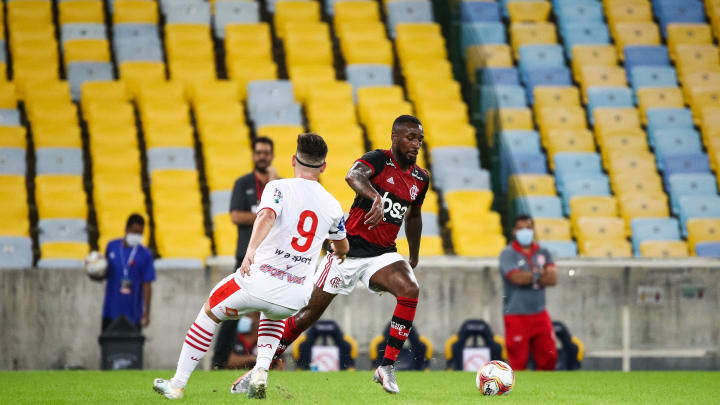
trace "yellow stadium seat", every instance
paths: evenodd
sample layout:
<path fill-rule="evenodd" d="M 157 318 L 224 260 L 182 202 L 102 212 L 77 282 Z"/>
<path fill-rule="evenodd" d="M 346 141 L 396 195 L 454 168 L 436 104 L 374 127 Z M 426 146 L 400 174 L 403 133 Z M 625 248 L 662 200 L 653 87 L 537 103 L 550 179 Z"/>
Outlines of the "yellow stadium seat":
<path fill-rule="evenodd" d="M 585 241 L 594 240 L 602 240 L 625 239 L 628 233 L 626 229 L 625 224 L 622 219 L 615 217 L 607 217 L 592 216 L 588 217 L 579 217 L 576 222 L 575 230 L 579 245 L 582 246 Z"/>
<path fill-rule="evenodd" d="M 445 42 L 441 35 L 434 37 L 423 37 L 397 38 L 395 42 L 398 57 L 402 65 L 409 61 L 424 61 L 443 60 L 447 58 L 447 54 Z"/>
<path fill-rule="evenodd" d="M 293 86 L 293 90 L 296 98 L 300 103 L 304 104 L 311 89 L 315 86 L 321 84 L 326 84 L 335 82 L 335 71 L 333 67 L 329 65 L 308 65 L 306 66 L 294 66 L 289 69 L 289 76 Z"/>
<path fill-rule="evenodd" d="M 69 147 L 82 148 L 82 141 L 80 129 L 77 125 L 58 126 L 51 124 L 45 125 L 33 125 L 33 140 L 35 148 L 48 147 Z"/>
<path fill-rule="evenodd" d="M 272 40 L 269 26 L 265 23 L 253 24 L 229 25 L 226 29 L 225 45 L 226 55 L 226 65 L 228 68 L 239 61 L 246 61 L 245 63 L 253 63 L 259 61 L 271 62 L 272 56 Z"/>
<path fill-rule="evenodd" d="M 639 170 L 641 171 L 633 171 L 616 174 L 611 174 L 611 185 L 615 193 L 619 196 L 623 196 L 628 194 L 639 193 L 654 195 L 663 194 L 663 189 L 662 180 L 656 172 Z"/>
<path fill-rule="evenodd" d="M 113 24 L 126 23 L 141 23 L 158 24 L 158 11 L 156 2 L 148 2 L 144 0 L 116 0 L 113 4 Z"/>
<path fill-rule="evenodd" d="M 424 125 L 445 121 L 461 123 L 468 123 L 467 105 L 462 101 L 433 100 L 425 99 L 415 103 L 415 109 L 419 118 L 420 118 Z"/>
<path fill-rule="evenodd" d="M 88 244 L 84 242 L 46 242 L 41 244 L 40 245 L 40 253 L 41 259 L 63 259 L 84 260 L 87 255 L 88 255 L 90 248 Z"/>
<path fill-rule="evenodd" d="M 509 191 L 508 195 L 510 199 L 520 197 L 537 195 L 556 196 L 554 177 L 549 175 L 531 174 L 524 174 L 520 175 L 514 175 L 509 178 Z"/>
<path fill-rule="evenodd" d="M 587 129 L 557 129 L 548 131 L 546 139 L 543 140 L 548 152 L 549 164 L 550 168 L 554 170 L 554 157 L 556 153 L 563 152 L 595 152 L 595 144 L 593 134 Z"/>
<path fill-rule="evenodd" d="M 684 76 L 679 78 L 683 86 L 683 91 L 686 98 L 690 100 L 691 93 L 694 88 L 715 88 L 720 87 L 720 69 L 716 68 L 710 68 L 706 69 L 688 72 Z"/>
<path fill-rule="evenodd" d="M 570 199 L 570 215 L 574 232 L 579 234 L 579 226 L 578 219 L 588 217 L 618 217 L 618 211 L 616 197 L 608 196 L 575 196 Z"/>
<path fill-rule="evenodd" d="M 344 24 L 348 22 L 375 22 L 380 20 L 380 16 L 378 4 L 375 2 L 358 2 L 351 1 L 347 2 L 335 2 L 334 5 L 333 21 L 335 25 L 336 29 Z"/>
<path fill-rule="evenodd" d="M 470 124 L 459 122 L 441 121 L 439 122 L 430 122 L 424 125 L 425 133 L 425 143 L 431 147 L 456 146 L 460 146 L 477 147 L 477 137 L 475 128 Z M 377 143 L 373 145 L 379 146 Z"/>
<path fill-rule="evenodd" d="M 546 44 L 553 44 L 557 43 L 557 35 L 554 23 L 546 22 L 529 23 L 519 22 L 510 24 L 510 33 L 511 43 L 515 57 L 518 58 L 518 48 L 523 45 Z"/>
<path fill-rule="evenodd" d="M 624 172 L 649 172 L 656 171 L 655 158 L 652 152 L 636 150 L 618 150 L 608 155 L 607 163 L 610 174 L 618 174 Z"/>
<path fill-rule="evenodd" d="M 286 47 L 285 52 L 287 66 L 291 69 L 297 66 L 314 66 L 319 65 L 328 66 L 332 66 L 333 62 L 333 55 L 330 41 L 297 41 Z"/>
<path fill-rule="evenodd" d="M 236 126 L 245 124 L 245 114 L 242 105 L 238 102 L 217 101 L 213 100 L 208 100 L 196 103 L 195 102 L 194 111 L 198 123 L 198 127 L 202 127 L 204 123 L 216 123 Z"/>
<path fill-rule="evenodd" d="M 140 110 L 143 126 L 149 126 L 155 124 L 175 123 L 190 124 L 189 106 L 186 103 L 177 101 L 175 102 L 168 100 L 161 104 L 144 104 Z"/>
<path fill-rule="evenodd" d="M 26 138 L 26 132 L 25 127 L 19 126 L 15 127 L 5 126 L 0 126 L 0 147 L 16 147 L 25 149 L 27 147 Z"/>
<path fill-rule="evenodd" d="M 408 82 L 412 82 L 431 78 L 442 79 L 453 79 L 452 66 L 447 60 L 416 60 L 414 61 L 407 61 L 403 63 L 403 74 Z"/>
<path fill-rule="evenodd" d="M 485 234 L 502 234 L 501 216 L 496 212 L 492 211 L 482 212 L 454 211 L 450 209 L 448 211 L 450 216 L 448 224 L 453 239 L 462 238 L 463 235 L 476 233 Z"/>
<path fill-rule="evenodd" d="M 710 44 L 702 45 L 679 45 L 675 47 L 676 57 L 676 64 L 679 77 L 683 77 L 692 72 L 705 70 L 709 68 L 717 69 L 720 64 L 720 56 L 718 52 L 718 47 Z"/>
<path fill-rule="evenodd" d="M 197 82 L 206 82 L 218 79 L 217 78 L 214 62 L 205 60 L 204 63 L 199 63 L 195 60 L 189 59 L 187 60 L 171 60 L 168 65 L 169 67 L 170 79 L 181 82 L 187 85 Z"/>
<path fill-rule="evenodd" d="M 78 126 L 77 111 L 76 107 L 72 104 L 35 103 L 31 105 L 28 112 L 28 116 L 33 126 L 37 125 L 50 124 L 58 126 Z"/>
<path fill-rule="evenodd" d="M 627 87 L 626 73 L 623 68 L 615 66 L 584 66 L 581 72 L 580 81 L 583 97 L 583 101 L 587 102 L 587 94 L 588 88 L 595 86 L 604 87 Z"/>
<path fill-rule="evenodd" d="M 616 1 L 609 5 L 606 5 L 606 16 L 611 26 L 621 22 L 632 22 L 653 21 L 653 13 L 651 9 L 650 2 L 646 1 Z"/>
<path fill-rule="evenodd" d="M 572 106 L 580 106 L 580 94 L 578 88 L 574 86 L 536 86 L 533 91 L 534 103 L 534 112 L 537 116 L 541 109 L 547 107 Z"/>
<path fill-rule="evenodd" d="M 564 218 L 534 218 L 536 238 L 539 241 L 571 240 L 571 236 L 570 221 Z"/>
<path fill-rule="evenodd" d="M 432 256 L 440 256 L 444 255 L 442 239 L 440 236 L 422 236 L 420 242 L 420 250 L 419 255 L 423 257 Z M 396 241 L 396 246 L 399 253 L 404 256 L 409 256 L 409 246 L 406 238 L 398 238 Z"/>
<path fill-rule="evenodd" d="M 315 2 L 298 1 L 292 0 L 277 2 L 274 17 L 275 30 L 279 38 L 283 38 L 285 33 L 285 25 L 291 22 L 315 22 L 320 21 L 320 10 L 319 3 Z"/>
<path fill-rule="evenodd" d="M 498 67 L 513 67 L 513 58 L 511 48 L 505 44 L 495 44 L 491 45 L 475 45 L 467 47 L 465 51 L 466 55 L 466 65 L 468 77 L 473 83 L 476 81 L 475 72 L 478 69 Z"/>
<path fill-rule="evenodd" d="M 579 106 L 565 106 L 561 107 L 551 107 L 543 108 L 537 118 L 541 133 L 546 137 L 549 131 L 557 129 L 587 129 L 587 123 L 585 109 Z"/>
<path fill-rule="evenodd" d="M 166 80 L 165 69 L 163 62 L 124 62 L 119 64 L 119 76 L 120 80 L 126 83 L 129 93 L 133 95 L 137 94 L 141 86 L 149 82 L 164 81 Z M 143 0 L 139 2 L 145 2 Z"/>
<path fill-rule="evenodd" d="M 493 193 L 488 190 L 457 190 L 444 193 L 445 202 L 449 212 L 453 213 L 457 217 L 465 214 L 476 215 L 489 212 L 491 206 L 493 201 Z"/>
<path fill-rule="evenodd" d="M 595 123 L 595 134 L 601 144 L 604 135 L 613 132 L 638 129 L 641 128 L 638 111 L 634 108 L 628 107 L 626 108 L 596 108 L 593 112 Z"/>
<path fill-rule="evenodd" d="M 716 218 L 694 218 L 688 220 L 686 224 L 688 232 L 688 242 L 691 254 L 695 256 L 695 247 L 697 243 L 708 242 L 720 242 L 720 219 Z"/>
<path fill-rule="evenodd" d="M 403 39 L 411 37 L 422 38 L 434 38 L 442 35 L 441 25 L 434 23 L 401 23 L 396 25 L 395 30 L 397 39 L 403 38 Z"/>
<path fill-rule="evenodd" d="M 494 140 L 495 131 L 510 130 L 533 130 L 534 128 L 531 109 L 526 108 L 501 108 L 498 112 L 498 121 L 497 128 L 494 120 L 486 123 L 486 142 L 492 147 Z"/>
<path fill-rule="evenodd" d="M 194 146 L 192 126 L 184 122 L 163 122 L 156 125 L 151 124 L 144 127 L 145 142 L 148 149 L 154 147 L 187 147 L 191 148 Z"/>
<path fill-rule="evenodd" d="M 232 223 L 229 213 L 217 214 L 213 219 L 213 236 L 215 243 L 216 251 L 219 256 L 230 256 L 234 257 L 237 249 L 237 226 Z"/>
<path fill-rule="evenodd" d="M 349 82 L 341 81 L 333 81 L 326 83 L 318 83 L 310 88 L 308 96 L 308 103 L 321 102 L 353 102 L 353 91 L 352 86 Z"/>
<path fill-rule="evenodd" d="M 652 45 L 660 45 L 661 41 L 660 32 L 657 24 L 650 21 L 642 22 L 625 22 L 614 25 L 611 29 L 614 33 L 614 37 L 617 49 L 618 57 L 620 60 L 624 60 L 624 48 L 627 46 Z"/>
<path fill-rule="evenodd" d="M 670 214 L 667 202 L 667 197 L 663 194 L 648 194 L 634 193 L 632 194 L 624 194 L 619 197 L 619 201 L 620 213 L 626 224 L 626 228 L 630 233 L 631 227 L 630 227 L 632 219 L 649 217 L 656 218 L 668 218 Z"/>
<path fill-rule="evenodd" d="M 325 22 L 293 22 L 286 25 L 286 34 L 284 38 L 284 43 L 286 47 L 295 42 L 302 41 L 323 41 L 325 42 L 330 40 L 329 26 Z"/>
<path fill-rule="evenodd" d="M 83 115 L 86 115 L 89 105 L 95 101 L 103 101 L 120 102 L 129 101 L 130 98 L 126 84 L 121 81 L 87 81 L 82 84 L 81 93 L 81 104 Z"/>
<path fill-rule="evenodd" d="M 27 204 L 27 195 L 23 184 L 21 188 L 7 190 L 0 187 L 0 196 L 4 205 L 2 213 L 0 213 L 0 235 L 7 236 L 30 236 L 30 229 L 29 212 Z M 3 181 L 0 177 L 0 183 Z"/>
<path fill-rule="evenodd" d="M 481 235 L 469 233 L 453 236 L 453 245 L 455 253 L 461 256 L 480 257 L 497 258 L 506 246 L 506 239 L 500 234 L 485 234 Z"/>
<path fill-rule="evenodd" d="M 647 123 L 646 111 L 650 108 L 680 108 L 684 107 L 684 100 L 682 90 L 676 87 L 670 88 L 663 88 L 648 87 L 644 88 L 639 88 L 636 93 L 638 102 L 638 106 L 643 125 Z"/>
<path fill-rule="evenodd" d="M 182 83 L 175 81 L 158 81 L 145 84 L 138 91 L 137 96 L 137 100 L 141 109 L 149 106 L 166 103 L 167 102 L 174 103 L 183 102 L 185 99 L 185 88 Z"/>
<path fill-rule="evenodd" d="M 352 102 L 316 102 L 308 105 L 306 109 L 306 114 L 310 123 L 311 127 L 316 126 L 326 126 L 339 125 L 344 127 L 357 124 L 356 111 Z"/>
<path fill-rule="evenodd" d="M 0 192 L 7 192 L 20 193 L 24 196 L 26 192 L 25 176 L 21 175 L 0 175 Z"/>
<path fill-rule="evenodd" d="M 7 4 L 7 16 L 8 24 L 11 29 L 14 22 L 29 22 L 33 23 L 44 22 L 52 24 L 52 19 L 51 2 L 40 1 L 36 2 L 30 2 L 21 1 Z"/>
<path fill-rule="evenodd" d="M 53 81 L 51 82 L 38 82 L 29 84 L 26 88 L 24 100 L 26 104 L 33 104 L 37 102 L 49 102 L 63 104 L 68 104 L 72 102 L 70 92 L 70 87 L 67 81 Z"/>
<path fill-rule="evenodd" d="M 81 176 L 40 175 L 36 177 L 36 196 L 38 211 L 38 216 L 40 219 L 61 218 L 76 218 L 87 219 L 87 207 L 85 194 L 81 184 L 82 180 Z M 77 178 L 69 182 L 61 178 L 73 178 Z"/>
<path fill-rule="evenodd" d="M 87 108 L 87 113 L 84 118 L 91 126 L 94 124 L 105 124 L 127 126 L 135 127 L 135 117 L 133 105 L 128 102 L 121 102 L 119 101 L 110 103 L 104 102 L 92 102 Z"/>
<path fill-rule="evenodd" d="M 384 24 L 378 20 L 373 21 L 348 21 L 340 24 L 336 23 L 335 26 L 335 32 L 340 42 L 341 48 L 344 53 L 346 42 L 351 42 L 355 40 L 381 40 L 387 38 L 386 28 Z M 345 4 L 349 4 L 352 2 L 342 2 Z"/>
<path fill-rule="evenodd" d="M 249 66 L 245 61 L 238 61 L 232 65 L 228 73 L 230 78 L 234 81 L 238 83 L 239 93 L 241 100 L 245 100 L 247 96 L 247 83 L 254 80 L 272 80 L 277 79 L 277 65 L 272 61 L 260 62 L 256 62 Z"/>
<path fill-rule="evenodd" d="M 0 80 L 0 108 L 5 109 L 17 109 L 17 102 L 16 91 L 14 83 L 10 82 L 4 82 Z"/>
<path fill-rule="evenodd" d="M 572 47 L 572 66 L 573 76 L 577 79 L 581 78 L 583 67 L 590 66 L 606 66 L 613 67 L 617 65 L 618 63 L 617 53 L 614 47 L 610 45 L 576 45 Z"/>
<path fill-rule="evenodd" d="M 390 66 L 394 66 L 394 60 L 392 44 L 388 39 L 381 39 L 379 40 L 352 40 L 352 42 L 347 42 L 343 52 L 343 56 L 345 60 L 346 64 L 381 64 Z"/>
<path fill-rule="evenodd" d="M 162 233 L 156 232 L 156 241 L 159 254 L 164 258 L 168 258 L 197 259 L 203 261 L 211 254 L 211 241 L 203 234 L 195 232 L 191 233 Z"/>
<path fill-rule="evenodd" d="M 16 60 L 13 65 L 13 69 L 14 75 L 13 79 L 16 86 L 16 94 L 19 99 L 23 99 L 25 88 L 32 83 L 58 81 L 58 67 L 56 62 L 49 64 L 43 61 L 37 63 L 33 62 L 28 64 L 23 64 Z"/>
<path fill-rule="evenodd" d="M 518 22 L 542 22 L 547 21 L 551 10 L 551 2 L 525 1 L 513 1 L 507 3 L 507 7 L 511 22 L 513 23 Z"/>
<path fill-rule="evenodd" d="M 410 83 L 408 87 L 408 96 L 411 100 L 416 101 L 428 98 L 451 100 L 462 100 L 461 87 L 458 82 L 451 80 L 437 80 L 429 79 Z"/>
<path fill-rule="evenodd" d="M 676 23 L 671 23 L 667 25 L 667 40 L 669 52 L 672 59 L 675 60 L 675 49 L 677 45 L 697 44 L 712 44 L 713 42 L 711 27 L 709 24 L 702 24 L 694 23 L 690 24 Z"/>
<path fill-rule="evenodd" d="M 720 107 L 720 86 L 715 87 L 699 87 L 693 88 L 690 92 L 690 98 L 689 103 L 691 107 L 695 123 L 700 125 L 702 122 L 703 113 L 706 108 L 715 108 Z"/>
<path fill-rule="evenodd" d="M 104 18 L 103 1 L 69 0 L 58 3 L 59 17 L 59 24 L 78 23 L 104 23 Z"/>
<path fill-rule="evenodd" d="M 372 108 L 375 103 L 386 102 L 404 102 L 404 92 L 402 87 L 394 85 L 396 86 L 374 86 L 362 87 L 357 89 L 357 104 L 361 121 L 366 122 L 368 121 L 368 109 Z"/>
<path fill-rule="evenodd" d="M 686 242 L 682 241 L 645 241 L 640 244 L 640 252 L 643 257 L 656 258 L 683 258 L 688 256 L 688 247 Z"/>
<path fill-rule="evenodd" d="M 635 153 L 629 151 L 645 152 L 649 150 L 649 145 L 645 136 L 637 136 L 620 132 L 618 133 L 611 133 L 603 138 L 601 146 L 602 155 L 604 167 L 609 168 L 610 157 L 617 152 L 626 152 Z"/>
<path fill-rule="evenodd" d="M 632 257 L 632 248 L 629 242 L 624 239 L 610 239 L 606 240 L 602 239 L 596 240 L 586 240 L 581 246 L 580 254 L 585 257 L 604 258 L 627 258 Z"/>
<path fill-rule="evenodd" d="M 208 101 L 219 102 L 226 102 L 230 103 L 239 102 L 239 87 L 236 82 L 228 80 L 210 80 L 212 81 L 198 82 L 194 82 L 189 88 L 189 97 L 195 104 Z"/>

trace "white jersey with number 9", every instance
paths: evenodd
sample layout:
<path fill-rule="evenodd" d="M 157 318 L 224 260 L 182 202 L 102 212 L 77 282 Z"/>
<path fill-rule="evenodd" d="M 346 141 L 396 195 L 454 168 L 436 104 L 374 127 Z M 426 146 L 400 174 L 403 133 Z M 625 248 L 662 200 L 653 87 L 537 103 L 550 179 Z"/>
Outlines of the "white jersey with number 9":
<path fill-rule="evenodd" d="M 268 235 L 257 249 L 250 276 L 241 277 L 238 271 L 235 276 L 238 285 L 254 297 L 292 309 L 299 309 L 305 305 L 312 291 L 313 275 L 323 243 L 326 239 L 341 240 L 346 237 L 343 212 L 340 203 L 317 182 L 300 178 L 272 180 L 265 187 L 258 210 L 270 209 L 276 213 L 276 220 Z"/>

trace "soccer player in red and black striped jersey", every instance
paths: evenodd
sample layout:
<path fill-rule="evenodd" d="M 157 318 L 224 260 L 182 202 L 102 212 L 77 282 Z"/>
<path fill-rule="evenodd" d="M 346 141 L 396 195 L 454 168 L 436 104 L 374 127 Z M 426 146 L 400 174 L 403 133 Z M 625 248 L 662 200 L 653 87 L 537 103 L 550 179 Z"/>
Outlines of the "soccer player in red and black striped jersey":
<path fill-rule="evenodd" d="M 421 208 L 429 185 L 429 174 L 415 163 L 424 138 L 422 123 L 414 116 L 404 115 L 396 119 L 392 128 L 392 145 L 390 150 L 377 150 L 369 152 L 358 159 L 347 174 L 346 181 L 357 194 L 346 222 L 346 228 L 350 249 L 344 262 L 328 254 L 315 273 L 315 286 L 308 304 L 292 317 L 286 320 L 283 336 L 276 352 L 276 357 L 305 330 L 315 323 L 337 294 L 348 295 L 359 280 L 371 291 L 388 291 L 397 298 L 397 304 L 391 320 L 390 334 L 382 362 L 375 373 L 375 380 L 389 393 L 399 393 L 393 365 L 410 331 L 414 319 L 419 293 L 419 288 L 413 269 L 417 266 L 422 226 Z M 404 221 L 410 254 L 409 261 L 405 261 L 395 248 L 395 239 Z"/>

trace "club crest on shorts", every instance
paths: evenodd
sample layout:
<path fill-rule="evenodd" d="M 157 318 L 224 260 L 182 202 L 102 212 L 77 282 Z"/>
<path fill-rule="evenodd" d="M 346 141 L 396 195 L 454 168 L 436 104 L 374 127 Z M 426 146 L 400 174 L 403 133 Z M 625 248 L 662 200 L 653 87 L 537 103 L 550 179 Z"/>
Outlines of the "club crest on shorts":
<path fill-rule="evenodd" d="M 339 287 L 341 283 L 341 279 L 337 276 L 330 280 L 330 284 L 333 288 L 337 288 Z"/>
<path fill-rule="evenodd" d="M 412 185 L 412 186 L 409 191 L 411 200 L 414 201 L 417 197 L 419 190 L 419 189 L 416 185 Z"/>

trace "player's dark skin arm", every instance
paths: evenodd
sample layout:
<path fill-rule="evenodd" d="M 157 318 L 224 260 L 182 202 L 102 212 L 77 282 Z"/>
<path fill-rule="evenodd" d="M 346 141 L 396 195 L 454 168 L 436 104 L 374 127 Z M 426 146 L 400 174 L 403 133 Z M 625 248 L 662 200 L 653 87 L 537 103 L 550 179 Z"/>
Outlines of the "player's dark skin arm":
<path fill-rule="evenodd" d="M 365 215 L 365 224 L 370 225 L 368 229 L 372 229 L 382 221 L 383 217 L 383 207 L 381 195 L 375 189 L 370 181 L 373 172 L 372 168 L 361 162 L 356 162 L 349 171 L 345 179 L 348 184 L 357 194 L 373 201 L 372 207 Z"/>
<path fill-rule="evenodd" d="M 413 269 L 418 265 L 419 259 L 420 240 L 422 229 L 422 221 L 421 208 L 418 206 L 411 206 L 408 214 L 405 219 L 405 233 L 408 241 L 409 251 L 409 264 Z"/>

